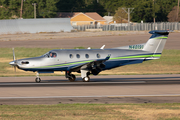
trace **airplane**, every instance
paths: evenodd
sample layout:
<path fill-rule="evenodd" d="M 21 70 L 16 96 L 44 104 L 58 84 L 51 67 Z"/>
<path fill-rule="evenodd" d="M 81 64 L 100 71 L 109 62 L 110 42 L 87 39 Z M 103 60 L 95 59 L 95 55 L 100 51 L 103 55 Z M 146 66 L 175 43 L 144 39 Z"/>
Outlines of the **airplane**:
<path fill-rule="evenodd" d="M 54 71 L 65 71 L 65 77 L 69 79 L 70 83 L 76 80 L 76 76 L 71 72 L 74 72 L 81 73 L 81 77 L 83 82 L 87 82 L 91 81 L 89 75 L 93 74 L 94 75 L 98 75 L 101 71 L 108 70 L 113 68 L 120 67 L 125 65 L 141 63 L 144 61 L 159 59 L 163 50 L 164 47 L 170 31 L 168 30 L 155 30 L 148 32 L 152 35 L 146 43 L 132 45 L 126 46 L 107 49 L 104 49 L 105 45 L 104 45 L 99 49 L 91 49 L 90 47 L 87 49 L 58 49 L 52 50 L 43 55 L 38 57 L 28 58 L 16 60 L 14 50 L 13 51 L 13 58 L 14 60 L 8 63 L 16 68 L 26 71 L 32 71 L 37 73 L 36 76 L 35 82 L 39 83 L 41 80 L 39 76 L 40 73 L 54 73 Z"/>

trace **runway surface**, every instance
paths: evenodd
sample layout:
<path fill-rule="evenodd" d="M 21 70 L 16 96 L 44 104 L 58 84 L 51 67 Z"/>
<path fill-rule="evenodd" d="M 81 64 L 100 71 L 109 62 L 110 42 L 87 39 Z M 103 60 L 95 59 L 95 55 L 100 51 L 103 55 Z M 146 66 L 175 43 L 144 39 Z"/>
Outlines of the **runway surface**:
<path fill-rule="evenodd" d="M 0 77 L 0 104 L 47 104 L 70 103 L 165 103 L 180 102 L 180 75 L 109 75 L 103 76 L 90 76 L 92 81 L 88 82 L 82 82 L 81 77 L 77 76 L 77 82 L 70 82 L 63 76 L 41 76 L 42 82 L 40 83 L 35 83 L 35 77 Z"/>
<path fill-rule="evenodd" d="M 135 44 L 146 43 L 149 38 L 150 38 L 151 34 L 131 34 L 129 35 L 110 36 L 105 36 L 87 37 L 81 37 L 79 38 L 78 36 L 74 38 L 70 38 L 52 39 L 45 39 L 33 40 L 12 41 L 0 41 L 0 48 L 7 48 L 26 47 L 35 48 L 33 47 L 42 48 L 56 48 L 71 49 L 75 47 L 86 47 L 84 48 L 90 47 L 95 48 L 99 48 L 103 45 L 106 45 L 105 48 L 111 48 L 123 46 L 131 45 Z M 179 44 L 180 44 L 179 37 L 180 39 L 180 34 L 178 33 L 170 33 L 167 41 L 165 47 L 165 49 L 180 49 Z M 33 37 L 33 34 L 32 35 Z M 28 40 L 28 37 L 27 38 Z"/>

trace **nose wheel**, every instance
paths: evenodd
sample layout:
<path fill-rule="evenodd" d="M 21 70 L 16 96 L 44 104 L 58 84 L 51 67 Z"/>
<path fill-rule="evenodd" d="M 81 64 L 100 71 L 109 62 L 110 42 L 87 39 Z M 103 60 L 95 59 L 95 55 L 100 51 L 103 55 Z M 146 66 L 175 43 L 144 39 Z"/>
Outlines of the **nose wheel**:
<path fill-rule="evenodd" d="M 36 83 L 40 83 L 41 81 L 40 76 L 39 78 L 39 73 L 37 72 L 35 81 Z"/>
<path fill-rule="evenodd" d="M 41 81 L 41 79 L 37 77 L 35 80 L 36 83 L 40 83 Z"/>

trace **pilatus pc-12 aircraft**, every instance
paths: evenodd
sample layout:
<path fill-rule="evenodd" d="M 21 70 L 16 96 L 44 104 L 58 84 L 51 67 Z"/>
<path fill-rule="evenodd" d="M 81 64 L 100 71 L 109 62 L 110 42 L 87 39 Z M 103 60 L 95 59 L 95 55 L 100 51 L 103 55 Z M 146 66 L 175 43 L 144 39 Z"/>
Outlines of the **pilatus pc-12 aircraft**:
<path fill-rule="evenodd" d="M 153 35 L 150 38 L 147 42 L 148 43 L 132 45 L 120 47 L 108 49 L 104 49 L 104 45 L 99 49 L 63 49 L 65 50 L 58 49 L 52 50 L 43 55 L 39 57 L 28 58 L 24 59 L 15 60 L 15 55 L 13 50 L 14 61 L 10 62 L 9 64 L 22 70 L 26 71 L 30 71 L 37 72 L 37 76 L 35 80 L 37 82 L 41 82 L 41 80 L 39 76 L 39 73 L 52 73 L 55 71 L 65 71 L 65 76 L 72 82 L 76 80 L 76 76 L 70 73 L 75 72 L 81 73 L 82 81 L 87 82 L 91 81 L 90 80 L 89 74 L 97 75 L 102 71 L 126 65 L 133 64 L 141 63 L 148 60 L 159 59 L 160 57 L 168 37 L 169 31 L 167 30 L 156 30 L 148 32 Z"/>

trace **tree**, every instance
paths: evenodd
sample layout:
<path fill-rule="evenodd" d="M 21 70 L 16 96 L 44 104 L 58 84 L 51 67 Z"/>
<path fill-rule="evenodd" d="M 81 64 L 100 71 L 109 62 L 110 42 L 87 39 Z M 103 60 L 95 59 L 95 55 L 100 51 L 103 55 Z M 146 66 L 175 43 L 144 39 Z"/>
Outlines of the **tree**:
<path fill-rule="evenodd" d="M 117 1 L 119 0 L 104 0 L 104 9 L 105 7 L 106 11 L 110 13 L 110 15 L 114 15 L 115 14 L 115 10 L 116 10 L 123 5 L 123 4 L 122 0 Z M 106 14 L 107 16 L 107 13 Z"/>
<path fill-rule="evenodd" d="M 34 5 L 33 7 L 32 3 L 37 3 L 37 1 L 31 0 L 25 0 L 23 4 L 23 10 L 22 17 L 25 18 L 34 18 Z"/>
<path fill-rule="evenodd" d="M 76 11 L 77 13 L 77 11 L 82 12 L 86 6 L 85 4 L 85 0 L 58 0 L 57 4 L 56 4 L 58 11 L 63 12 L 72 12 Z"/>
<path fill-rule="evenodd" d="M 171 22 L 177 22 L 177 6 L 175 6 L 171 9 L 173 10 L 168 14 L 167 18 L 168 16 L 168 21 Z M 180 15 L 178 18 L 178 21 L 180 21 Z"/>
<path fill-rule="evenodd" d="M 25 2 L 24 0 L 23 13 L 23 18 L 34 18 L 34 5 L 33 7 L 32 3 L 37 3 L 36 8 L 36 14 L 37 18 L 42 18 L 40 17 L 46 18 L 50 18 L 55 17 L 57 9 L 56 4 L 57 3 L 56 0 L 26 0 Z"/>
<path fill-rule="evenodd" d="M 37 16 L 41 18 L 41 17 L 45 18 L 46 16 L 46 12 L 47 14 L 46 9 L 46 0 L 39 0 L 37 8 L 38 13 L 37 11 Z"/>
<path fill-rule="evenodd" d="M 20 0 L 16 1 L 18 0 L 10 0 L 9 2 L 8 11 L 9 9 L 9 14 L 11 17 L 9 18 L 19 18 L 20 12 L 21 7 L 19 6 L 21 5 Z"/>
<path fill-rule="evenodd" d="M 128 14 L 122 9 L 124 8 L 119 7 L 118 10 L 115 11 L 115 16 L 114 14 L 113 20 L 117 22 L 117 23 L 121 23 L 126 22 L 127 24 Z"/>
<path fill-rule="evenodd" d="M 9 14 L 9 10 L 5 8 L 1 7 L 0 8 L 0 19 L 9 19 L 10 18 Z"/>
<path fill-rule="evenodd" d="M 106 11 L 103 6 L 100 2 L 100 0 L 97 4 L 97 0 L 93 0 L 89 1 L 89 2 L 84 9 L 83 13 L 84 12 L 96 12 L 102 16 L 104 16 L 104 15 Z"/>
<path fill-rule="evenodd" d="M 55 17 L 57 9 L 56 4 L 57 3 L 56 0 L 46 0 L 45 14 L 43 15 L 46 15 L 42 17 L 45 17 L 50 18 Z"/>
<path fill-rule="evenodd" d="M 164 22 L 168 21 L 168 18 L 167 17 L 169 13 L 172 9 L 173 7 L 177 5 L 177 1 L 176 3 L 177 0 L 156 0 L 156 3 L 155 4 L 159 5 L 159 11 L 156 12 L 156 22 L 160 21 L 158 22 Z"/>
<path fill-rule="evenodd" d="M 136 22 L 140 22 L 142 20 L 146 22 L 153 22 L 153 1 L 151 0 L 143 1 L 145 0 L 139 0 L 138 4 L 134 5 L 134 9 L 132 15 L 132 21 Z"/>
<path fill-rule="evenodd" d="M 7 0 L 0 0 L 0 19 L 9 19 L 10 17 L 8 6 L 9 6 L 9 1 Z"/>
<path fill-rule="evenodd" d="M 146 22 L 153 22 L 153 17 L 157 18 L 156 19 L 156 22 L 166 21 L 168 20 L 167 16 L 171 11 L 174 6 L 177 6 L 177 1 L 179 0 L 154 0 L 155 3 L 153 7 L 153 0 L 98 0 L 98 3 L 97 0 L 23 0 L 24 4 L 23 5 L 23 18 L 34 18 L 34 8 L 32 4 L 33 3 L 37 3 L 36 9 L 37 11 L 37 18 L 48 18 L 55 17 L 57 11 L 58 12 L 96 12 L 100 14 L 101 16 L 108 15 L 109 12 L 111 14 L 109 15 L 114 15 L 116 11 L 119 7 L 134 8 L 133 12 L 131 14 L 132 18 L 131 21 L 138 22 L 142 20 Z M 21 0 L 0 0 L 0 19 L 6 19 L 19 18 L 20 14 L 21 4 Z"/>

